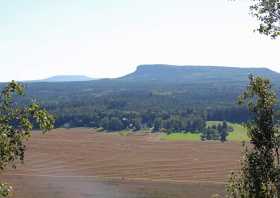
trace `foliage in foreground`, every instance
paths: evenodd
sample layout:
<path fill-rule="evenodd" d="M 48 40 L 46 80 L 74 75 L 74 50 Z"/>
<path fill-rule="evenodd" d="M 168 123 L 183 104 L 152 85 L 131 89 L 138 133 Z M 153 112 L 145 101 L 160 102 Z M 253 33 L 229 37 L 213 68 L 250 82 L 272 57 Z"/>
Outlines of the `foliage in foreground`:
<path fill-rule="evenodd" d="M 251 140 L 251 145 L 245 148 L 243 159 L 241 166 L 242 167 L 239 173 L 232 173 L 227 189 L 228 197 L 231 198 L 275 198 L 280 196 L 280 173 L 279 154 L 280 138 L 279 133 L 275 125 L 274 117 L 274 106 L 277 100 L 275 94 L 272 90 L 270 81 L 259 77 L 249 76 L 250 82 L 245 92 L 240 98 L 240 104 L 246 103 L 248 105 L 249 111 L 253 113 L 254 117 L 253 121 L 247 124 L 248 134 Z"/>
<path fill-rule="evenodd" d="M 13 81 L 7 85 L 2 92 L 0 96 L 0 169 L 3 170 L 9 165 L 12 165 L 15 169 L 17 161 L 24 161 L 25 145 L 25 141 L 31 136 L 31 132 L 35 124 L 37 126 L 45 132 L 53 128 L 54 124 L 54 119 L 52 115 L 51 115 L 38 104 L 33 102 L 26 106 L 20 106 L 12 99 L 16 96 L 24 96 L 24 90 L 23 85 L 19 84 Z M 3 182 L 0 186 L 0 197 L 7 197 L 10 193 L 12 189 L 8 184 L 3 184 Z"/>
<path fill-rule="evenodd" d="M 257 30 L 259 33 L 267 35 L 273 38 L 280 36 L 280 1 L 278 0 L 251 0 L 255 3 L 250 7 L 252 15 L 256 17 L 258 19 L 259 23 L 259 27 Z"/>

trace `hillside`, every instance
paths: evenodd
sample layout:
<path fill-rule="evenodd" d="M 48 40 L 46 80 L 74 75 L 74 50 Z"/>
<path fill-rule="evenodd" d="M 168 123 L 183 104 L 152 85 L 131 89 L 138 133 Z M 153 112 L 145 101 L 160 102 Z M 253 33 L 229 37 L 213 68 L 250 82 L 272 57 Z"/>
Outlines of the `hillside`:
<path fill-rule="evenodd" d="M 65 78 L 63 82 L 35 82 L 25 83 L 28 97 L 37 99 L 49 110 L 57 117 L 57 126 L 62 126 L 66 125 L 72 127 L 100 127 L 102 124 L 107 126 L 110 119 L 119 124 L 119 128 L 123 129 L 132 122 L 136 125 L 147 126 L 152 127 L 155 123 L 157 118 L 161 118 L 165 124 L 170 121 L 175 123 L 173 119 L 180 119 L 191 128 L 194 121 L 200 126 L 204 122 L 208 120 L 224 120 L 232 122 L 242 122 L 248 120 L 250 117 L 246 108 L 238 106 L 236 101 L 238 97 L 244 90 L 248 83 L 248 76 L 250 73 L 266 77 L 272 80 L 273 84 L 279 95 L 280 79 L 280 74 L 265 68 L 233 68 L 229 67 L 189 66 L 149 65 L 141 65 L 132 73 L 122 77 L 114 79 L 108 79 L 74 82 L 72 77 L 71 82 L 67 82 Z M 130 118 L 129 123 L 122 118 Z"/>
<path fill-rule="evenodd" d="M 192 105 L 207 106 L 214 103 L 220 105 L 233 104 L 238 96 L 244 89 L 248 82 L 248 74 L 260 75 L 272 79 L 273 84 L 277 87 L 280 86 L 280 74 L 265 68 L 240 68 L 224 67 L 202 66 L 182 66 L 160 65 L 142 65 L 137 67 L 136 71 L 123 77 L 112 79 L 106 79 L 90 81 L 86 77 L 68 76 L 59 76 L 48 79 L 39 83 L 28 83 L 28 90 L 32 96 L 41 98 L 44 101 L 47 97 L 49 101 L 55 100 L 55 104 L 59 98 L 64 98 L 64 102 L 66 101 L 70 102 L 86 100 L 98 100 L 106 97 L 108 99 L 125 101 L 126 105 L 135 109 L 144 107 L 139 103 L 158 106 L 160 108 L 165 108 L 169 109 L 170 105 L 159 106 L 159 100 L 168 104 L 171 99 L 179 105 Z M 44 82 L 54 82 L 50 84 Z"/>
<path fill-rule="evenodd" d="M 136 71 L 121 78 L 122 80 L 137 81 L 141 81 L 179 83 L 201 83 L 208 82 L 206 83 L 237 82 L 247 82 L 249 74 L 260 75 L 271 79 L 276 82 L 280 82 L 280 74 L 266 68 L 244 68 L 228 67 L 206 66 L 186 66 L 164 65 L 141 65 L 137 67 Z"/>

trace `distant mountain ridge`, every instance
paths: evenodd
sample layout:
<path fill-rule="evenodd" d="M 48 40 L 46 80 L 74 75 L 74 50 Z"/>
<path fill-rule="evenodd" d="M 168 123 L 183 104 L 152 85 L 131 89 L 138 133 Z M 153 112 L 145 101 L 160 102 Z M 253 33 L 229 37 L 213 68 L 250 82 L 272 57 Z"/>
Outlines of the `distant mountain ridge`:
<path fill-rule="evenodd" d="M 26 81 L 24 82 L 81 82 L 90 81 L 94 80 L 95 83 L 100 84 L 109 82 L 124 82 L 128 81 L 131 83 L 143 83 L 147 84 L 152 83 L 166 83 L 179 84 L 185 83 L 189 84 L 222 83 L 228 83 L 232 82 L 237 83 L 243 83 L 248 81 L 248 75 L 251 74 L 260 76 L 265 77 L 272 80 L 273 84 L 280 84 L 280 73 L 271 70 L 267 68 L 256 68 L 252 67 L 244 68 L 237 67 L 215 66 L 194 66 L 190 65 L 180 66 L 176 65 L 156 64 L 147 64 L 143 65 L 139 65 L 134 72 L 131 73 L 118 78 L 107 78 L 99 79 L 93 78 L 83 75 L 59 75 L 40 80 L 36 80 Z"/>
<path fill-rule="evenodd" d="M 159 82 L 179 83 L 190 82 L 195 82 L 199 83 L 206 82 L 226 82 L 237 81 L 242 82 L 248 80 L 248 75 L 250 74 L 259 75 L 271 79 L 272 81 L 276 81 L 280 83 L 280 73 L 271 70 L 266 68 L 243 68 L 231 67 L 209 66 L 191 66 L 189 65 L 185 66 L 167 65 L 158 64 L 156 65 L 141 65 L 137 67 L 136 71 L 132 73 L 120 78 L 121 80 L 136 81 L 141 81 L 152 82 L 150 81 Z"/>
<path fill-rule="evenodd" d="M 40 82 L 74 82 L 87 81 L 96 80 L 87 76 L 81 75 L 56 75 L 58 76 L 53 76 L 46 79 L 40 80 Z"/>

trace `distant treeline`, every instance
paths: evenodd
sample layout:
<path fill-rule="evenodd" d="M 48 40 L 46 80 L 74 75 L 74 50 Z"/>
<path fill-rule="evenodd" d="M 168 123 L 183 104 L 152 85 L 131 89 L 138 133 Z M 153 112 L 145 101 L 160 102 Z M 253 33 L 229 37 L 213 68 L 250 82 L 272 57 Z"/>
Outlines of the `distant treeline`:
<path fill-rule="evenodd" d="M 237 98 L 244 88 L 239 84 L 235 85 L 231 84 L 173 84 L 136 82 L 127 82 L 120 80 L 99 80 L 101 81 L 56 83 L 32 83 L 26 84 L 27 94 L 30 98 L 29 99 L 35 98 L 48 110 L 55 115 L 56 119 L 55 127 L 88 127 L 103 128 L 109 131 L 116 131 L 125 129 L 138 130 L 145 128 L 155 131 L 200 132 L 204 129 L 208 120 L 222 120 L 238 123 L 247 121 L 250 117 L 246 108 L 238 106 L 236 103 Z"/>
<path fill-rule="evenodd" d="M 142 129 L 147 128 L 153 131 L 178 132 L 201 132 L 206 126 L 206 121 L 211 120 L 225 120 L 231 122 L 243 122 L 250 118 L 246 108 L 236 107 L 220 107 L 203 109 L 205 108 L 187 108 L 179 105 L 173 109 L 169 106 L 175 106 L 174 102 L 170 99 L 171 104 L 166 103 L 161 105 L 158 99 L 158 105 L 150 106 L 147 104 L 140 108 L 130 109 L 126 108 L 125 99 L 121 101 L 110 99 L 109 103 L 106 98 L 106 100 L 97 104 L 89 102 L 87 103 L 73 103 L 69 102 L 65 103 L 62 101 L 58 102 L 59 105 L 46 105 L 45 107 L 56 116 L 56 120 L 55 127 L 87 127 L 102 128 L 108 131 L 117 131 L 126 129 L 130 129 L 136 131 Z M 135 106 L 147 101 L 138 100 L 140 101 L 135 101 Z M 163 106 L 160 108 L 157 106 Z"/>
<path fill-rule="evenodd" d="M 112 110 L 102 111 L 97 110 L 89 112 L 79 112 L 55 113 L 56 117 L 56 127 L 87 127 L 102 128 L 109 131 L 117 131 L 126 129 L 130 129 L 136 131 L 144 128 L 148 128 L 154 131 L 159 131 L 164 129 L 168 131 L 187 132 L 187 131 L 198 132 L 202 130 L 206 125 L 206 117 L 202 114 L 191 110 L 187 111 L 177 112 L 171 113 L 155 111 L 148 110 L 143 112 L 132 112 L 126 111 Z"/>

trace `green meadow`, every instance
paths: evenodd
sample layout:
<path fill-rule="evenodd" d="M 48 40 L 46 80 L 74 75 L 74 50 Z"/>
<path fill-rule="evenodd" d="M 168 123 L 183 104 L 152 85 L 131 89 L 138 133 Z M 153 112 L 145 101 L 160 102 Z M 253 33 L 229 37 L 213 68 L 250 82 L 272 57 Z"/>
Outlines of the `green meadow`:
<path fill-rule="evenodd" d="M 161 136 L 161 140 L 174 141 L 181 141 L 185 140 L 190 141 L 200 141 L 200 134 L 198 133 L 172 133 L 168 135 L 165 135 L 165 134 Z"/>
<path fill-rule="evenodd" d="M 229 127 L 230 125 L 233 129 L 233 131 L 229 133 L 228 137 L 227 138 L 228 141 L 249 141 L 249 137 L 248 137 L 246 128 L 240 124 L 233 123 L 229 123 L 228 121 Z M 165 134 L 161 136 L 161 140 L 172 141 L 200 141 L 200 133 L 193 133 L 189 132 L 187 133 L 172 133 L 168 135 L 165 135 Z M 208 121 L 207 123 L 207 127 L 208 126 L 216 125 L 223 122 L 220 121 Z"/>

